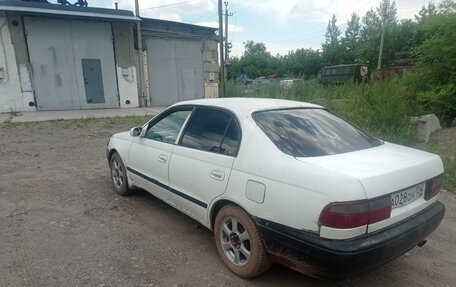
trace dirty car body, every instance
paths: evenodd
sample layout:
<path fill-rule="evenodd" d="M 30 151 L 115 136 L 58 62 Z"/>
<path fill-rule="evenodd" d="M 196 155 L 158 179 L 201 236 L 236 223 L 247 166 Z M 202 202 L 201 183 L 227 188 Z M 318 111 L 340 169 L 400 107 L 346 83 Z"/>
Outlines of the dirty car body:
<path fill-rule="evenodd" d="M 107 153 L 115 190 L 122 195 L 136 187 L 142 188 L 193 218 L 213 231 L 219 253 L 227 267 L 234 273 L 245 278 L 253 277 L 267 270 L 271 262 L 277 262 L 314 277 L 345 277 L 367 271 L 392 260 L 418 245 L 423 245 L 427 236 L 437 228 L 444 216 L 445 208 L 437 199 L 442 186 L 443 165 L 438 155 L 382 141 L 368 135 L 320 106 L 301 102 L 267 99 L 224 98 L 188 101 L 175 104 L 140 127 L 113 135 L 108 144 Z"/>

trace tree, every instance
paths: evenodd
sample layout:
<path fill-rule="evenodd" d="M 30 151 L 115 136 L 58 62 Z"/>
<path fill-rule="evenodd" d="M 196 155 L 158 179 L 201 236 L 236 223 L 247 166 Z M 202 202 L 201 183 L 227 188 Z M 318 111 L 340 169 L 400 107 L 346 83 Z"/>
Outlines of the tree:
<path fill-rule="evenodd" d="M 363 26 L 360 33 L 359 47 L 355 53 L 356 57 L 362 62 L 370 64 L 372 66 L 376 66 L 377 62 L 378 50 L 380 41 L 381 25 L 381 21 L 379 17 L 373 9 L 369 9 L 366 13 L 362 20 Z"/>
<path fill-rule="evenodd" d="M 323 51 L 322 54 L 323 62 L 327 65 L 333 65 L 341 62 L 341 60 L 343 57 L 343 49 L 341 45 L 339 37 L 341 33 L 340 29 L 336 26 L 337 20 L 334 14 L 331 19 L 328 23 L 327 29 L 325 35 L 325 43 L 322 44 Z"/>
<path fill-rule="evenodd" d="M 431 2 L 429 2 L 427 8 L 423 5 L 421 9 L 418 13 L 418 15 L 414 15 L 415 19 L 417 22 L 421 22 L 427 17 L 435 15 L 437 11 L 435 4 Z"/>
<path fill-rule="evenodd" d="M 356 53 L 356 56 L 363 62 L 367 62 L 373 67 L 377 66 L 378 58 L 380 47 L 382 28 L 384 28 L 384 35 L 383 58 L 382 62 L 387 62 L 394 59 L 395 49 L 394 35 L 397 24 L 397 11 L 395 1 L 390 2 L 390 0 L 383 0 L 376 9 L 372 9 L 368 10 L 362 20 L 363 24 L 360 35 L 360 47 Z"/>
<path fill-rule="evenodd" d="M 417 66 L 415 72 L 410 76 L 415 77 L 415 82 L 416 88 L 420 91 L 417 95 L 419 101 L 426 112 L 435 113 L 444 123 L 448 124 L 452 122 L 456 116 L 456 52 L 456 12 L 456 6 L 454 1 L 444 1 L 439 6 L 438 13 L 424 18 L 420 25 L 420 30 L 425 36 L 424 42 L 414 50 L 417 61 Z"/>
<path fill-rule="evenodd" d="M 271 56 L 272 55 L 268 52 L 264 43 L 257 43 L 251 40 L 244 42 L 244 48 L 245 48 L 243 56 L 240 59 L 234 58 L 231 59 L 231 66 L 228 72 L 229 76 L 233 78 L 241 74 L 245 74 L 249 76 L 254 78 L 262 76 L 266 76 L 276 72 L 279 68 L 278 60 Z"/>
<path fill-rule="evenodd" d="M 428 82 L 439 84 L 456 83 L 456 13 L 451 13 L 447 14 L 441 13 L 440 14 L 429 17 L 425 19 L 420 27 L 421 31 L 426 35 L 426 40 L 414 50 L 415 54 L 417 58 L 419 67 L 424 67 L 423 72 L 426 72 L 426 77 Z"/>
<path fill-rule="evenodd" d="M 282 57 L 281 70 L 282 75 L 291 75 L 295 77 L 306 77 L 317 74 L 321 67 L 321 59 L 319 50 L 305 49 L 298 49 L 294 51 L 291 51 L 286 55 Z"/>
<path fill-rule="evenodd" d="M 378 15 L 379 15 L 381 22 L 386 26 L 384 27 L 389 27 L 394 26 L 397 22 L 397 10 L 395 1 L 391 2 L 389 1 L 391 0 L 382 0 L 382 1 L 376 9 Z"/>
<path fill-rule="evenodd" d="M 394 27 L 397 21 L 396 16 L 397 9 L 394 1 L 390 3 L 390 0 L 382 0 L 378 8 L 376 8 L 377 12 L 380 17 L 381 21 L 381 37 L 379 50 L 378 65 L 379 70 L 382 66 L 385 44 L 385 38 Z M 391 42 L 388 41 L 389 46 L 392 47 Z M 391 58 L 391 60 L 394 56 L 394 53 Z M 389 40 L 392 41 L 391 37 Z M 391 50 L 387 50 L 390 51 L 395 52 Z"/>
<path fill-rule="evenodd" d="M 342 45 L 345 52 L 344 60 L 348 63 L 348 62 L 352 63 L 356 60 L 355 52 L 358 47 L 361 27 L 360 22 L 360 18 L 357 13 L 353 13 L 350 20 L 347 23 L 347 27 L 345 33 L 345 37 L 341 39 Z"/>
<path fill-rule="evenodd" d="M 255 42 L 251 40 L 247 40 L 249 41 L 243 42 L 245 51 L 244 50 L 244 55 L 253 54 L 268 54 L 266 47 L 264 43 L 255 43 Z"/>
<path fill-rule="evenodd" d="M 452 14 L 456 13 L 456 2 L 453 0 L 445 0 L 441 2 L 438 8 L 438 13 L 441 14 Z"/>

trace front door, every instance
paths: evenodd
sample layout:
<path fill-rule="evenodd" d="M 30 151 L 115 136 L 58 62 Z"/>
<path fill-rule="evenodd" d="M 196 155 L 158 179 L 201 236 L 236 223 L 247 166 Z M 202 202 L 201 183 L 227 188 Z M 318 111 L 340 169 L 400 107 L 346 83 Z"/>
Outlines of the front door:
<path fill-rule="evenodd" d="M 156 196 L 163 200 L 168 201 L 169 183 L 168 168 L 173 148 L 184 122 L 191 112 L 189 109 L 170 111 L 160 118 L 152 121 L 146 126 L 142 136 L 136 138 L 130 147 L 128 164 L 127 168 L 130 177 L 136 185 L 140 186 Z"/>

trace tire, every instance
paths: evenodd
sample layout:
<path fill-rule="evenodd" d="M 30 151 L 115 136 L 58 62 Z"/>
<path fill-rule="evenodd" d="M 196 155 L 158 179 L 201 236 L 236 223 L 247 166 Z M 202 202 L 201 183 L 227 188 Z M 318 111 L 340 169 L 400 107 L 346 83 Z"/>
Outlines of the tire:
<path fill-rule="evenodd" d="M 244 210 L 237 206 L 231 205 L 226 205 L 217 214 L 214 225 L 214 236 L 218 252 L 227 268 L 239 277 L 246 278 L 252 278 L 268 270 L 271 265 L 271 262 L 268 256 L 262 240 L 261 234 L 259 233 L 253 220 Z"/>
<path fill-rule="evenodd" d="M 129 195 L 133 193 L 133 191 L 129 188 L 128 184 L 128 180 L 125 166 L 121 158 L 117 152 L 115 152 L 112 156 L 110 162 L 111 179 L 112 181 L 115 192 L 123 196 Z"/>

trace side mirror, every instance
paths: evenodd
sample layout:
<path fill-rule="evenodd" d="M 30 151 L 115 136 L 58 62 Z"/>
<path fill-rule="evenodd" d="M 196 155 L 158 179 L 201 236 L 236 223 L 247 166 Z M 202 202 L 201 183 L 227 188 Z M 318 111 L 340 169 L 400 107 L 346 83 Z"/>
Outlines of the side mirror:
<path fill-rule="evenodd" d="M 135 127 L 130 130 L 130 134 L 132 137 L 136 137 L 140 136 L 142 131 L 142 127 Z"/>

